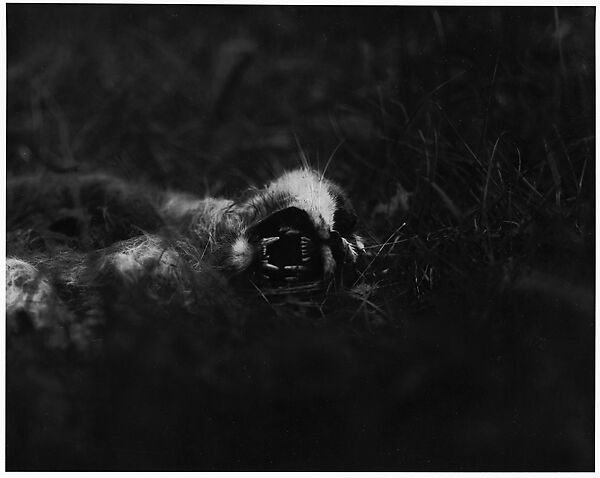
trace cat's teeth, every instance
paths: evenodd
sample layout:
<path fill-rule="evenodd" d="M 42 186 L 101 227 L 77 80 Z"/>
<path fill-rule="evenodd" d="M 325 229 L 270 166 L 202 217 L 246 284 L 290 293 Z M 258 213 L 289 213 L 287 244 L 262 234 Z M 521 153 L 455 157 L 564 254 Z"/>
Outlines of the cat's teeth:
<path fill-rule="evenodd" d="M 262 262 L 262 268 L 272 271 L 279 271 L 279 267 L 276 266 L 272 264 L 268 263 L 268 261 L 264 260 Z"/>
<path fill-rule="evenodd" d="M 281 238 L 277 237 L 266 237 L 261 240 L 261 243 L 264 248 L 265 247 L 279 240 Z"/>
<path fill-rule="evenodd" d="M 310 252 L 307 247 L 306 248 L 303 244 L 301 247 L 301 257 L 303 262 L 306 262 L 310 260 Z"/>
<path fill-rule="evenodd" d="M 287 271 L 305 271 L 308 269 L 304 266 L 300 265 L 290 265 L 282 267 Z"/>
<path fill-rule="evenodd" d="M 311 239 L 307 238 L 309 237 L 302 236 L 300 240 L 301 240 L 301 248 L 302 258 L 310 256 L 310 252 L 313 248 L 313 244 Z"/>

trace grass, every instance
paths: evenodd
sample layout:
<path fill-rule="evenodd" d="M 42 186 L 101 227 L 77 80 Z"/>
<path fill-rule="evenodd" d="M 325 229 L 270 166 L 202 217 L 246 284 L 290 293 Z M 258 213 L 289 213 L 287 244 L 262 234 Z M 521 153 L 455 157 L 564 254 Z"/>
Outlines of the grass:
<path fill-rule="evenodd" d="M 7 469 L 428 470 L 592 470 L 594 461 L 594 315 L 595 171 L 594 8 L 283 7 L 8 5 L 7 175 L 41 171 L 109 171 L 123 177 L 202 194 L 231 195 L 250 184 L 260 184 L 306 158 L 350 192 L 370 251 L 356 281 L 343 291 L 276 302 L 230 287 L 201 292 L 208 298 L 192 312 L 146 304 L 134 290 L 119 294 L 104 311 L 107 319 L 99 355 L 48 350 L 36 335 L 11 339 L 7 352 Z"/>

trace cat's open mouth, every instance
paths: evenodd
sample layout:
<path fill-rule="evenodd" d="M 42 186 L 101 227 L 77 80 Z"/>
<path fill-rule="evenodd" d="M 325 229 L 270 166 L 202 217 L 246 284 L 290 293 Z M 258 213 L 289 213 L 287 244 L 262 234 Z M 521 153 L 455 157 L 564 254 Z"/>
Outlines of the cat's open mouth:
<path fill-rule="evenodd" d="M 327 264 L 329 246 L 325 245 L 317 234 L 307 213 L 295 207 L 290 207 L 272 214 L 253 228 L 253 234 L 259 249 L 252 271 L 254 280 L 270 293 L 319 289 L 327 282 L 328 271 L 332 269 L 333 264 Z"/>

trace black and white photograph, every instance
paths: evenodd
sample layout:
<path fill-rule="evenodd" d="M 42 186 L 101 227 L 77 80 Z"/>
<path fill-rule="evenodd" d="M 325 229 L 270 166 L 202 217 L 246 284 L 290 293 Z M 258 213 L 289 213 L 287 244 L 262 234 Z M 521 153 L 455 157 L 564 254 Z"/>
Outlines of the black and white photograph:
<path fill-rule="evenodd" d="M 6 70 L 5 135 L 5 471 L 392 472 L 570 472 L 595 470 L 596 68 L 596 6 L 344 5 L 295 5 L 273 4 L 5 3 Z"/>

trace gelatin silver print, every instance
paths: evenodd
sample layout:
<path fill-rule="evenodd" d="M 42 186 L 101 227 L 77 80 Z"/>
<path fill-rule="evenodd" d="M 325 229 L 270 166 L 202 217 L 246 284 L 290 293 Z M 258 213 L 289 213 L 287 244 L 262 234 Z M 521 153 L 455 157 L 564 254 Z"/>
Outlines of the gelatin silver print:
<path fill-rule="evenodd" d="M 36 4 L 6 5 L 7 64 L 6 141 L 6 470 L 15 471 L 593 471 L 595 429 L 595 7 L 553 7 Z"/>

